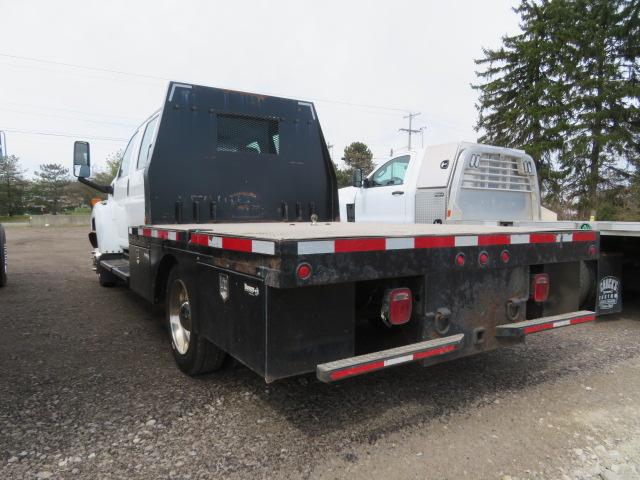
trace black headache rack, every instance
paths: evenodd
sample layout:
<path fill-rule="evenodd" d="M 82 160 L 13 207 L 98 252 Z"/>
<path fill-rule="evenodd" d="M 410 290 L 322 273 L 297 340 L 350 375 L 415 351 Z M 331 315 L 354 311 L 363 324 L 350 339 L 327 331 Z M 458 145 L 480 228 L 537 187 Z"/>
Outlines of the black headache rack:
<path fill-rule="evenodd" d="M 162 108 L 159 126 L 150 160 L 145 169 L 145 219 L 149 224 L 176 223 L 215 223 L 309 221 L 314 214 L 321 221 L 336 221 L 339 216 L 337 185 L 334 169 L 313 104 L 309 102 L 181 83 L 171 82 Z"/>
<path fill-rule="evenodd" d="M 415 360 L 427 365 L 497 348 L 501 345 L 522 342 L 528 333 L 590 321 L 595 318 L 589 306 L 582 310 L 578 292 L 567 292 L 567 285 L 577 285 L 581 263 L 595 265 L 599 254 L 598 232 L 586 231 L 436 235 L 296 238 L 275 238 L 267 234 L 260 236 L 235 235 L 224 225 L 155 226 L 132 227 L 129 232 L 130 250 L 131 288 L 151 301 L 158 301 L 162 288 L 156 280 L 169 257 L 180 258 L 196 284 L 194 330 L 270 381 L 315 371 L 322 381 L 332 381 Z M 411 320 L 395 337 L 397 343 L 365 350 L 360 348 L 355 305 L 358 287 L 371 282 L 408 287 L 413 291 L 414 305 Z M 549 305 L 536 309 L 526 307 L 532 271 L 548 271 L 552 279 Z M 505 315 L 508 303 L 517 301 L 520 307 Z"/>

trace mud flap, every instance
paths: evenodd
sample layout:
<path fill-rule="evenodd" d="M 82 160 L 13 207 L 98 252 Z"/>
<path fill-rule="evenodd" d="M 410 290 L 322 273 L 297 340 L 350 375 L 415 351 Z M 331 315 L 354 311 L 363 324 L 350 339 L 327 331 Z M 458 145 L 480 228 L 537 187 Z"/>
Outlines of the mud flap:
<path fill-rule="evenodd" d="M 597 315 L 603 315 L 622 312 L 622 267 L 623 255 L 618 253 L 601 253 L 598 262 L 598 271 L 596 299 L 596 311 Z"/>

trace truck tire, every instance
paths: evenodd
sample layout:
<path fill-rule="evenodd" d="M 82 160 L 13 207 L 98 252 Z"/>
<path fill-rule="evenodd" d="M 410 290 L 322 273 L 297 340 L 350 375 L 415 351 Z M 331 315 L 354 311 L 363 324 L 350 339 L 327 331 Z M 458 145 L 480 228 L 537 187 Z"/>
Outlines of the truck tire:
<path fill-rule="evenodd" d="M 5 286 L 7 282 L 8 270 L 8 266 L 6 244 L 6 237 L 4 229 L 1 225 L 0 227 L 0 287 Z"/>
<path fill-rule="evenodd" d="M 107 287 L 107 288 L 115 286 L 118 282 L 118 278 L 111 272 L 107 271 L 100 267 L 98 267 L 97 271 L 99 283 L 102 287 Z"/>
<path fill-rule="evenodd" d="M 198 375 L 218 370 L 222 367 L 227 357 L 226 353 L 204 338 L 196 334 L 191 327 L 193 323 L 195 311 L 191 307 L 195 292 L 191 279 L 178 265 L 173 268 L 169 274 L 167 283 L 165 316 L 171 343 L 172 350 L 176 363 L 183 372 L 192 376 Z"/>

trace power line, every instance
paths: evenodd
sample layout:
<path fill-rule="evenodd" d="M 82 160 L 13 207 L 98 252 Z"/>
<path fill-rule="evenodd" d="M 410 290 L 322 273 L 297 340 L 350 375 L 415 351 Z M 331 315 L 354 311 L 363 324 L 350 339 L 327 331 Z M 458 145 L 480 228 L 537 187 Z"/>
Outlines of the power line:
<path fill-rule="evenodd" d="M 61 66 L 69 68 L 73 68 L 134 77 L 144 78 L 159 81 L 171 81 L 172 79 L 165 77 L 144 74 L 113 69 L 63 62 L 55 61 L 32 57 L 14 55 L 5 53 L 0 53 L 0 57 L 10 58 L 25 61 L 29 61 Z M 406 113 L 411 111 L 405 108 L 384 106 L 378 105 L 327 99 L 308 97 L 312 101 L 328 103 L 353 107 L 376 109 Z"/>
<path fill-rule="evenodd" d="M 58 132 L 30 130 L 20 129 L 6 128 L 0 127 L 0 131 L 2 131 L 20 134 L 33 135 L 39 135 L 60 137 L 79 138 L 85 138 L 95 140 L 107 141 L 120 142 L 124 142 L 129 140 L 125 138 L 105 137 L 81 134 L 74 133 L 68 132 Z"/>
<path fill-rule="evenodd" d="M 70 109 L 66 108 L 56 107 L 41 105 L 36 105 L 24 103 L 14 102 L 4 100 L 0 100 L 0 104 L 4 104 L 35 109 L 41 109 L 59 111 L 79 114 L 93 116 L 105 117 L 124 120 L 135 122 L 137 123 L 139 120 L 126 117 L 101 113 L 93 112 L 89 112 L 81 110 Z"/>
<path fill-rule="evenodd" d="M 0 107 L 0 111 L 4 111 L 13 112 L 21 114 L 31 115 L 36 116 L 42 116 L 72 120 L 92 123 L 109 125 L 125 127 L 125 128 L 134 129 L 136 125 L 113 122 L 85 119 L 77 117 L 64 116 L 60 115 L 43 113 L 29 112 L 21 110 L 15 109 L 11 109 Z"/>
<path fill-rule="evenodd" d="M 97 71 L 105 73 L 109 73 L 130 76 L 150 79 L 162 81 L 169 81 L 170 79 L 163 77 L 129 72 L 112 69 L 75 64 L 30 57 L 14 55 L 4 53 L 0 53 L 0 56 L 8 58 L 37 62 L 42 63 L 73 68 Z"/>

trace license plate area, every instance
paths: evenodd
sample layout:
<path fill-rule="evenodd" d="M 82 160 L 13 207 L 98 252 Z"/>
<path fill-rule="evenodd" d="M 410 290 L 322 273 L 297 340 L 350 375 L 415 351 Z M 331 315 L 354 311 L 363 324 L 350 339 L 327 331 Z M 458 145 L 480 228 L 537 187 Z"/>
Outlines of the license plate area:
<path fill-rule="evenodd" d="M 459 352 L 459 356 L 491 350 L 497 347 L 496 329 L 498 325 L 524 320 L 526 316 L 526 300 L 529 295 L 529 266 L 495 269 L 480 269 L 472 271 L 449 272 L 445 275 L 440 275 L 436 272 L 425 276 L 424 289 L 424 314 L 422 326 L 422 339 L 427 340 L 449 335 L 464 333 L 464 344 Z"/>

